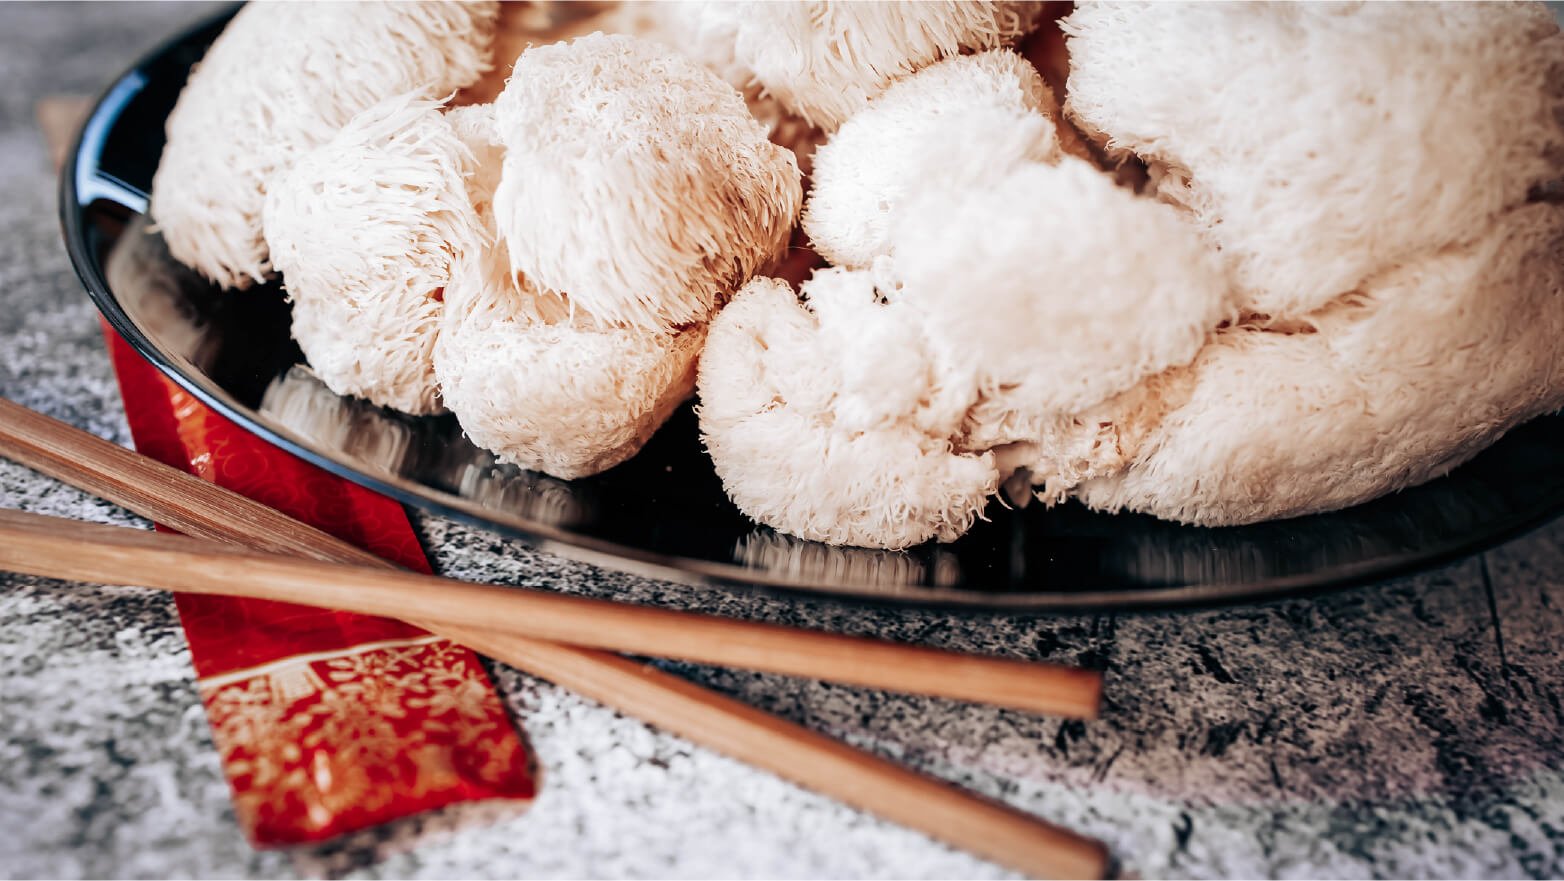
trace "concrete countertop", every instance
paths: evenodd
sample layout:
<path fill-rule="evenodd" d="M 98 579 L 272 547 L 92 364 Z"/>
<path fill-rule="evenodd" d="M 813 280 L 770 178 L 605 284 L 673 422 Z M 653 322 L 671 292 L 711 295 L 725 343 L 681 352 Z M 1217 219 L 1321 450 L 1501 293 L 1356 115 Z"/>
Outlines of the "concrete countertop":
<path fill-rule="evenodd" d="M 1478 557 L 1422 575 L 1318 597 L 1199 612 L 1032 618 L 946 615 L 772 599 L 670 585 L 572 563 L 436 517 L 414 515 L 437 569 L 455 575 L 1030 658 L 1090 663 L 1108 670 L 1105 716 L 1094 723 L 1066 722 L 956 703 L 680 664 L 666 669 L 780 715 L 1106 840 L 1126 872 L 1146 876 L 1564 876 L 1564 669 L 1554 648 L 1564 630 L 1564 525 L 1552 526 Z M 256 853 L 237 830 L 170 597 L 147 590 L 63 585 L 32 578 L 0 577 L 0 876 L 348 876 L 1009 877 L 1009 872 L 716 755 L 502 665 L 492 672 L 541 765 L 541 796 L 524 815 L 503 815 L 480 806 L 412 819 L 313 850 Z M 55 218 L 55 184 L 31 111 L 41 93 L 96 91 L 144 50 L 207 11 L 198 5 L 0 5 L 0 394 L 125 445 L 130 441 L 92 307 L 67 263 Z M 108 523 L 147 526 L 135 516 L 0 460 L 0 505 Z"/>

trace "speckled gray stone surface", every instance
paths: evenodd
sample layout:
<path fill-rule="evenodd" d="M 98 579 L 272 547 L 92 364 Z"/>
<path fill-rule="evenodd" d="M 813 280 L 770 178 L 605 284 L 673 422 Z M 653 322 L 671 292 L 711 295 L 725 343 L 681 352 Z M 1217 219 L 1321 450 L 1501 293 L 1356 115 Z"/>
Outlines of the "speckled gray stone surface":
<path fill-rule="evenodd" d="M 1431 573 L 1317 598 L 1202 612 L 1029 619 L 872 610 L 718 593 L 638 579 L 559 559 L 437 518 L 417 518 L 437 568 L 448 574 L 1009 655 L 1089 663 L 1108 670 L 1105 717 L 1087 724 L 803 681 L 683 665 L 668 668 L 716 690 L 1107 840 L 1125 872 L 1147 876 L 1564 876 L 1564 671 L 1554 647 L 1564 628 L 1564 524 L 1550 527 L 1487 554 Z M 326 847 L 285 854 L 252 852 L 236 828 L 171 601 L 159 593 L 0 576 L 0 876 L 711 877 L 1009 877 L 1006 871 L 782 782 L 503 666 L 494 676 L 540 759 L 542 794 L 519 816 L 480 806 L 412 820 Z M 47 155 L 31 121 L 32 98 L 44 92 L 93 92 L 145 48 L 205 10 L 187 5 L 0 6 L 0 393 L 121 443 L 129 439 L 95 321 L 59 244 Z M 0 506 L 144 527 L 136 517 L 0 460 Z"/>

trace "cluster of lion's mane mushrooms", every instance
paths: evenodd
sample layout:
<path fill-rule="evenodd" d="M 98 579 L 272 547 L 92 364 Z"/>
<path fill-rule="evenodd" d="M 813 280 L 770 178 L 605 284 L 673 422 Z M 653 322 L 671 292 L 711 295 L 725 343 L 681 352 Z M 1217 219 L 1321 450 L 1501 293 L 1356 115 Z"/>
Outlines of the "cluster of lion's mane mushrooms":
<path fill-rule="evenodd" d="M 1209 525 L 1239 524 L 1345 507 L 1448 472 L 1516 424 L 1564 405 L 1564 36 L 1542 5 L 1079 3 L 1057 22 L 1055 4 L 983 2 L 625 4 L 584 23 L 572 40 L 508 51 L 499 3 L 250 4 L 235 17 L 194 72 L 171 117 L 150 211 L 173 256 L 220 285 L 241 289 L 279 273 L 293 305 L 293 332 L 316 375 L 334 391 L 416 415 L 451 410 L 468 436 L 504 461 L 567 479 L 597 473 L 629 458 L 693 392 L 704 442 L 731 498 L 752 519 L 805 539 L 889 549 L 961 536 L 999 492 Z M 799 227 L 825 263 L 797 287 L 775 274 Z M 1039 74 L 1065 57 L 1027 48 L 1067 46 L 1067 78 Z"/>

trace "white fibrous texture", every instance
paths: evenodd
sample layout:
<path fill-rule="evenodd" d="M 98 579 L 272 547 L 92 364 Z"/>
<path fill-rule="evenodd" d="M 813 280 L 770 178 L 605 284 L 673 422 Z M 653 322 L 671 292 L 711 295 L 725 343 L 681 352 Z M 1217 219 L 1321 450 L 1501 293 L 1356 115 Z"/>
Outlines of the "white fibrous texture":
<path fill-rule="evenodd" d="M 1011 44 L 1036 26 L 1042 4 L 977 0 L 930 0 L 926 2 L 719 2 L 692 3 L 687 16 L 702 19 L 701 27 L 717 43 L 730 42 L 735 63 L 749 72 L 762 89 L 805 120 L 826 131 L 833 131 L 894 80 L 940 60 L 969 51 L 979 51 Z"/>
<path fill-rule="evenodd" d="M 1268 4 L 1082 3 L 1061 23 L 1070 40 L 1069 111 L 1113 151 L 1135 153 L 1149 163 L 1160 197 L 1188 208 L 1234 269 L 1249 313 L 1272 319 L 1297 319 L 1352 290 L 1378 271 L 1442 247 L 1473 242 L 1499 213 L 1525 201 L 1531 189 L 1554 179 L 1564 136 L 1560 115 L 1561 38 L 1551 12 L 1542 4 Z"/>
<path fill-rule="evenodd" d="M 411 94 L 390 98 L 363 111 L 325 144 L 299 155 L 290 169 L 273 179 L 263 207 L 264 238 L 293 305 L 292 332 L 315 373 L 337 394 L 354 395 L 407 413 L 424 414 L 440 410 L 431 357 L 443 310 L 441 296 L 457 259 L 481 246 L 483 235 L 466 190 L 474 159 L 440 111 L 440 103 Z"/>
<path fill-rule="evenodd" d="M 741 92 L 748 90 L 753 84 L 753 75 L 734 55 L 738 32 L 737 22 L 726 17 L 705 14 L 705 4 L 698 2 L 662 2 L 658 0 L 628 0 L 622 3 L 601 22 L 604 31 L 654 41 L 674 49 L 707 68 Z"/>
<path fill-rule="evenodd" d="M 751 73 L 734 55 L 738 23 L 725 17 L 705 14 L 705 4 L 698 2 L 665 2 L 661 0 L 628 0 L 600 21 L 603 30 L 610 33 L 621 33 L 661 43 L 695 60 L 730 84 L 741 93 L 752 116 L 764 126 L 769 140 L 794 152 L 802 174 L 811 174 L 813 156 L 826 134 L 794 114 L 773 96 L 767 94 Z"/>
<path fill-rule="evenodd" d="M 970 123 L 997 112 L 1014 121 L 1015 111 L 974 108 L 956 116 L 963 130 L 984 135 L 927 155 L 928 168 L 911 172 L 922 184 L 894 216 L 887 238 L 890 252 L 864 270 L 821 270 L 802 288 L 806 309 L 780 281 L 752 283 L 717 319 L 701 362 L 701 430 L 729 494 L 750 517 L 791 534 L 831 542 L 892 549 L 964 533 L 1002 479 L 1021 468 L 1051 502 L 1085 479 L 1122 471 L 1139 428 L 1111 422 L 1146 379 L 1192 361 L 1217 326 L 1233 318 L 1233 293 L 1225 272 L 1197 231 L 1173 208 L 1123 190 L 1086 162 L 1050 151 L 1053 165 L 1026 154 L 1051 124 L 1034 112 L 1030 134 L 1021 126 L 986 130 Z"/>
<path fill-rule="evenodd" d="M 1234 314 L 1231 289 L 1222 268 L 1196 231 L 1172 208 L 1132 194 L 1083 161 L 1065 155 L 1057 165 L 1023 162 L 985 186 L 929 186 L 908 203 L 891 234 L 900 289 L 896 297 L 922 317 L 930 340 L 947 361 L 978 379 L 984 394 L 1023 414 L 1047 419 L 1084 411 L 1168 368 L 1188 363 L 1206 342 L 1211 331 Z"/>
<path fill-rule="evenodd" d="M 499 6 L 493 2 L 322 3 L 252 3 L 238 12 L 193 71 L 167 122 L 167 141 L 153 184 L 150 212 L 175 258 L 225 287 L 243 288 L 266 279 L 271 269 L 262 232 L 261 210 L 272 179 L 304 152 L 329 140 L 355 115 L 386 98 L 416 91 L 424 98 L 442 98 L 477 79 L 489 66 L 489 50 Z"/>
<path fill-rule="evenodd" d="M 499 182 L 504 154 L 503 146 L 498 141 L 494 126 L 494 109 L 492 104 L 475 104 L 449 109 L 445 115 L 446 121 L 472 157 L 471 171 L 467 179 L 467 191 L 475 213 L 490 234 L 494 234 L 493 223 L 492 199 Z"/>
<path fill-rule="evenodd" d="M 1030 132 L 1030 141 L 1021 143 L 1024 157 L 1039 160 L 1055 159 L 1060 147 L 1053 129 L 1043 117 L 1052 103 L 1051 94 L 1034 67 L 1010 50 L 996 50 L 944 60 L 899 80 L 841 126 L 815 154 L 811 190 L 801 221 L 815 251 L 835 265 L 862 268 L 889 252 L 889 225 L 903 198 L 929 184 L 931 176 L 947 175 L 960 165 L 975 166 L 986 172 L 995 161 L 994 144 L 1016 141 Z"/>
<path fill-rule="evenodd" d="M 499 460 L 567 479 L 598 473 L 633 456 L 694 389 L 695 367 L 705 336 L 704 323 L 674 333 L 604 326 L 582 311 L 572 312 L 562 297 L 532 288 L 512 273 L 504 242 L 496 238 L 491 203 L 504 154 L 493 128 L 493 106 L 481 105 L 452 110 L 447 118 L 477 160 L 477 171 L 468 179 L 469 196 L 487 232 L 485 246 L 464 258 L 446 291 L 444 318 L 433 361 L 444 401 L 474 443 L 495 453 Z"/>
<path fill-rule="evenodd" d="M 502 177 L 494 202 L 499 232 L 508 246 L 512 268 L 536 287 L 566 295 L 575 306 L 608 324 L 666 331 L 706 320 L 739 285 L 784 254 L 802 199 L 800 175 L 792 153 L 770 142 L 733 87 L 705 68 L 659 44 L 630 37 L 595 34 L 569 42 L 530 49 L 518 59 L 513 76 L 496 103 L 496 131 L 506 151 Z"/>
<path fill-rule="evenodd" d="M 1202 525 L 1236 524 L 1341 508 L 1442 475 L 1526 419 L 1564 407 L 1564 387 L 1558 376 L 1564 345 L 1564 212 L 1550 203 L 1514 208 L 1467 244 L 1432 252 L 1373 276 L 1354 297 L 1333 304 L 1313 318 L 1314 332 L 1285 334 L 1242 328 L 1223 329 L 1190 366 L 1167 375 L 1159 392 L 1166 414 L 1151 420 L 1133 466 L 1118 476 L 1087 482 L 1076 492 L 1089 506 L 1109 510 L 1125 508 Z M 1115 416 L 1126 423 L 1137 417 L 1129 412 Z"/>
<path fill-rule="evenodd" d="M 713 321 L 699 368 L 700 429 L 719 476 L 737 506 L 755 520 L 806 539 L 879 548 L 902 548 L 932 539 L 952 540 L 968 530 L 997 486 L 998 476 L 992 454 L 955 452 L 949 439 L 965 409 L 966 389 L 943 387 L 941 369 L 924 346 L 915 316 L 881 301 L 870 273 L 838 269 L 819 272 L 802 288 L 809 306 L 801 304 L 786 281 L 754 278 Z"/>
<path fill-rule="evenodd" d="M 435 361 L 446 406 L 455 413 L 465 433 L 476 444 L 494 452 L 499 460 L 566 479 L 596 474 L 633 456 L 693 390 L 696 364 L 707 331 L 703 323 L 673 334 L 594 325 L 582 316 L 549 322 L 540 319 L 520 300 L 527 295 L 514 288 L 484 284 L 482 273 L 473 277 L 471 291 L 463 279 L 452 285 L 449 307 Z"/>

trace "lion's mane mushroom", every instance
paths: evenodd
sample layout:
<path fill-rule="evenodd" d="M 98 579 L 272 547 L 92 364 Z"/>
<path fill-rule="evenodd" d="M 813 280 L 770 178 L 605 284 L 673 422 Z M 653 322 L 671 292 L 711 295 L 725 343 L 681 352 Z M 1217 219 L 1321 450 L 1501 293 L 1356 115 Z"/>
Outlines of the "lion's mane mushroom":
<path fill-rule="evenodd" d="M 1176 210 L 1128 192 L 1082 160 L 1066 156 L 1056 165 L 1023 161 L 981 186 L 930 186 L 917 194 L 898 215 L 890 237 L 900 289 L 896 296 L 922 318 L 932 341 L 953 364 L 963 365 L 1016 409 L 1043 414 L 1068 414 L 1091 407 L 1157 373 L 1190 362 L 1219 323 L 1234 317 L 1231 288 L 1215 256 Z"/>
<path fill-rule="evenodd" d="M 1249 311 L 1274 319 L 1299 319 L 1392 265 L 1479 236 L 1501 212 L 1525 201 L 1529 190 L 1556 177 L 1564 138 L 1560 117 L 1564 80 L 1559 28 L 1542 4 L 1431 4 L 1411 9 L 1400 4 L 1268 4 L 1082 3 L 1061 24 L 1069 39 L 1068 111 L 1112 150 L 1137 154 L 1151 165 L 1161 198 L 1186 206 L 1233 265 Z"/>
<path fill-rule="evenodd" d="M 271 270 L 260 217 L 269 183 L 301 153 L 328 140 L 355 115 L 385 98 L 416 91 L 426 98 L 440 98 L 476 80 L 489 66 L 488 50 L 498 12 L 498 3 L 409 2 L 405 3 L 253 3 L 239 11 L 194 70 L 167 122 L 167 141 L 153 184 L 150 210 L 174 257 L 224 287 L 242 287 L 265 280 Z"/>
<path fill-rule="evenodd" d="M 1001 46 L 1030 29 L 1039 8 L 1009 1 L 902 4 L 696 4 L 667 13 L 690 21 L 684 55 L 647 41 L 599 34 L 525 52 L 497 102 L 441 114 L 437 100 L 481 71 L 493 4 L 247 8 L 213 48 L 173 115 L 152 206 L 176 256 L 226 285 L 244 285 L 280 267 L 295 302 L 295 335 L 331 388 L 417 413 L 437 409 L 436 387 L 470 436 L 505 461 L 569 478 L 598 472 L 632 456 L 698 382 L 700 430 L 730 497 L 755 520 L 808 539 L 889 549 L 964 534 L 1000 485 L 1198 524 L 1232 524 L 1339 508 L 1442 474 L 1526 419 L 1564 406 L 1564 205 L 1564 37 L 1544 9 L 1432 5 L 1416 16 L 1390 5 L 1236 7 L 1081 4 L 1063 24 L 1073 57 L 1066 111 L 1110 158 L 1143 160 L 1149 176 L 1140 195 L 1060 149 L 1052 97 L 1032 70 Z M 784 251 L 801 203 L 799 167 L 745 108 L 773 100 L 835 135 L 820 155 L 805 227 L 835 267 L 801 285 L 756 276 Z"/>
<path fill-rule="evenodd" d="M 1112 472 L 1122 465 L 1121 429 L 1098 416 L 1101 404 L 1167 369 L 1190 363 L 1219 324 L 1234 318 L 1233 291 L 1223 269 L 1196 232 L 1174 209 L 1130 194 L 1083 160 L 1063 155 L 1057 165 L 1023 161 L 982 185 L 932 185 L 921 192 L 898 215 L 891 234 L 900 299 L 921 318 L 930 343 L 949 364 L 974 377 L 980 391 L 957 443 L 960 449 L 1000 449 L 1006 470 L 1024 465 L 1046 499 L 1055 500 L 1082 478 Z"/>
<path fill-rule="evenodd" d="M 1123 468 L 1086 479 L 1072 493 L 1095 508 L 1132 510 L 1203 525 L 1237 524 L 1341 508 L 1443 474 L 1520 422 L 1564 405 L 1557 372 L 1564 315 L 1564 211 L 1542 200 L 1564 175 L 1564 35 L 1542 7 L 1435 5 L 1413 14 L 1398 6 L 1165 7 L 1096 4 L 1079 6 L 1063 26 L 1071 36 L 1070 109 L 1110 150 L 1141 155 L 1150 165 L 1157 196 L 1186 210 L 1230 266 L 1236 281 L 1240 322 L 1220 329 L 1189 366 L 1172 368 L 1098 409 L 1126 448 Z M 1175 61 L 1161 54 L 1194 38 L 1202 50 Z M 1275 64 L 1282 48 L 1297 64 Z M 1209 39 L 1241 31 L 1243 39 Z"/>
<path fill-rule="evenodd" d="M 1231 286 L 1205 242 L 1174 208 L 1133 195 L 1083 160 L 1059 154 L 1051 122 L 1037 113 L 976 104 L 965 111 L 951 110 L 947 128 L 964 136 L 923 145 L 903 173 L 921 183 L 888 211 L 887 250 L 868 270 L 823 270 L 802 287 L 807 310 L 777 281 L 753 283 L 715 320 L 700 367 L 701 427 L 719 475 L 740 509 L 761 522 L 807 538 L 885 548 L 960 536 L 1001 481 L 1019 468 L 1052 499 L 1092 475 L 1116 473 L 1124 464 L 1118 431 L 1095 416 L 1110 399 L 1126 395 L 1146 378 L 1191 361 L 1217 326 L 1234 315 Z"/>
<path fill-rule="evenodd" d="M 941 387 L 941 371 L 925 348 L 915 319 L 893 305 L 881 304 L 871 272 L 836 269 L 820 271 L 802 287 L 808 306 L 801 304 L 785 280 L 754 278 L 714 320 L 701 361 L 698 384 L 701 432 L 724 487 L 739 508 L 757 521 L 807 539 L 877 548 L 902 548 L 934 538 L 951 540 L 965 532 L 979 515 L 999 481 L 993 455 L 955 453 L 949 440 L 965 409 L 966 390 Z"/>
<path fill-rule="evenodd" d="M 499 460 L 567 479 L 598 473 L 633 456 L 694 388 L 696 361 L 707 331 L 703 322 L 677 332 L 606 326 L 559 295 L 537 290 L 511 270 L 505 242 L 496 235 L 492 200 L 505 154 L 494 127 L 494 107 L 483 105 L 453 109 L 447 119 L 477 160 L 477 171 L 468 179 L 469 197 L 486 230 L 485 246 L 465 255 L 446 291 L 444 319 L 433 357 L 443 399 L 473 442 L 495 453 Z"/>
<path fill-rule="evenodd" d="M 561 293 L 601 322 L 664 331 L 707 320 L 730 293 L 784 252 L 802 199 L 799 170 L 791 152 L 770 142 L 733 87 L 699 64 L 659 44 L 630 37 L 595 34 L 574 41 L 530 49 L 518 59 L 510 82 L 496 102 L 496 132 L 505 149 L 504 169 L 494 202 L 499 231 L 508 246 L 512 268 L 540 289 Z"/>
<path fill-rule="evenodd" d="M 1193 364 L 1164 376 L 1159 393 L 1166 411 L 1147 420 L 1133 465 L 1121 473 L 1084 483 L 1075 494 L 1092 507 L 1110 510 L 1125 508 L 1201 525 L 1238 524 L 1341 508 L 1442 475 L 1523 421 L 1564 406 L 1558 368 L 1564 345 L 1564 207 L 1534 203 L 1503 214 L 1473 243 L 1432 252 L 1378 274 L 1357 293 L 1316 313 L 1311 333 L 1280 334 L 1238 326 L 1220 331 Z M 1130 425 L 1141 418 L 1137 404 L 1111 417 Z"/>
<path fill-rule="evenodd" d="M 633 457 L 694 389 L 695 365 L 707 331 L 703 323 L 674 334 L 597 325 L 585 314 L 545 321 L 526 303 L 534 294 L 518 287 L 485 284 L 482 272 L 458 280 L 448 291 L 448 311 L 434 360 L 445 401 L 472 442 L 495 453 L 499 460 L 568 480 L 597 473 Z"/>
<path fill-rule="evenodd" d="M 389 98 L 362 111 L 325 144 L 299 155 L 289 169 L 271 180 L 264 206 L 264 237 L 293 305 L 292 332 L 316 374 L 336 393 L 361 397 L 415 415 L 440 410 L 432 360 L 442 309 L 440 293 L 449 283 L 454 262 L 481 245 L 483 234 L 469 199 L 465 177 L 472 173 L 473 158 L 440 111 L 440 102 L 419 98 L 417 92 Z"/>
<path fill-rule="evenodd" d="M 752 115 L 764 126 L 771 141 L 794 152 L 801 171 L 806 177 L 810 174 L 813 154 L 825 137 L 824 133 L 790 111 L 755 80 L 752 74 L 733 54 L 736 38 L 735 23 L 719 16 L 707 16 L 701 2 L 666 2 L 662 0 L 627 0 L 599 20 L 602 30 L 609 33 L 620 33 L 661 43 L 697 61 L 726 81 L 741 93 Z"/>
<path fill-rule="evenodd" d="M 1034 28 L 1042 11 L 1040 3 L 963 0 L 935 0 L 928 2 L 701 3 L 691 12 L 705 20 L 703 27 L 717 38 L 731 42 L 733 59 L 765 90 L 802 118 L 827 131 L 834 130 L 895 79 L 963 51 L 992 49 L 1013 42 Z"/>
<path fill-rule="evenodd" d="M 932 150 L 957 163 L 963 163 L 962 151 L 950 149 L 951 142 L 965 143 L 976 137 L 1012 138 L 1007 129 L 1025 133 L 1029 126 L 1038 132 L 1025 146 L 1028 157 L 1041 160 L 1055 159 L 1059 151 L 1057 136 L 1037 118 L 1053 105 L 1048 88 L 1032 65 L 1010 50 L 995 50 L 938 62 L 896 82 L 849 119 L 815 152 L 811 188 L 801 223 L 815 250 L 834 265 L 861 268 L 889 252 L 889 226 L 901 200 L 926 182 L 928 173 L 943 174 L 946 170 L 932 167 L 928 157 Z M 973 114 L 978 107 L 995 111 L 978 126 Z M 989 162 L 986 152 L 974 161 Z"/>

